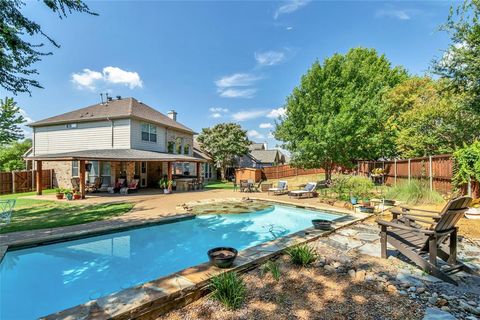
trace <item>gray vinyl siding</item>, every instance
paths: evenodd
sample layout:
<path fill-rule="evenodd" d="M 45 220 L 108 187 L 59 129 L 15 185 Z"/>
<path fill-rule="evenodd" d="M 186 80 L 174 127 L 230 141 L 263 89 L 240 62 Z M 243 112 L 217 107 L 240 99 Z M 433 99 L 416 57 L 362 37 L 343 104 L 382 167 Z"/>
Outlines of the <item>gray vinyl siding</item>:
<path fill-rule="evenodd" d="M 130 131 L 129 129 L 130 119 L 120 119 L 114 121 L 113 136 L 113 146 L 112 143 L 112 125 L 110 121 L 103 121 L 81 122 L 77 122 L 77 128 L 67 128 L 66 124 L 40 127 L 36 127 L 34 133 L 34 151 L 35 155 L 57 153 L 73 151 L 86 150 L 105 149 L 116 148 L 121 149 L 130 148 Z"/>
<path fill-rule="evenodd" d="M 131 137 L 130 135 L 131 143 L 131 148 L 136 149 L 152 151 L 161 152 L 166 152 L 165 141 L 166 143 L 166 128 L 156 125 L 157 142 L 144 141 L 142 140 L 141 125 L 143 122 L 133 119 L 131 121 Z"/>

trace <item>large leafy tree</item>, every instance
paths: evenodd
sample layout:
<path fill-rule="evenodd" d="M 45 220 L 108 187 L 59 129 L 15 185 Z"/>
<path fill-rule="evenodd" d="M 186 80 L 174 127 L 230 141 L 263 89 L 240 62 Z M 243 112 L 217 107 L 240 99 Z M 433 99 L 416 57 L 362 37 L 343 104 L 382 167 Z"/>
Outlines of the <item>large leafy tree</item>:
<path fill-rule="evenodd" d="M 4 171 L 25 170 L 25 162 L 23 159 L 23 155 L 30 149 L 32 145 L 32 141 L 29 139 L 25 139 L 25 140 L 13 143 L 9 145 L 3 146 L 0 147 L 0 171 Z"/>
<path fill-rule="evenodd" d="M 39 82 L 31 77 L 39 72 L 32 65 L 41 60 L 42 56 L 51 55 L 51 52 L 41 50 L 45 43 L 34 43 L 28 40 L 28 37 L 37 39 L 42 37 L 54 46 L 60 47 L 53 39 L 43 32 L 42 27 L 37 23 L 26 17 L 22 14 L 21 10 L 27 3 L 21 0 L 0 0 L 0 85 L 7 90 L 14 94 L 26 92 L 30 93 L 30 87 L 42 88 Z M 88 6 L 80 0 L 43 0 L 44 4 L 61 18 L 65 17 L 74 11 L 95 14 L 89 10 Z"/>
<path fill-rule="evenodd" d="M 451 80 L 451 87 L 457 92 L 466 92 L 471 106 L 478 111 L 480 111 L 480 0 L 467 0 L 455 9 L 451 8 L 447 22 L 443 25 L 441 29 L 449 33 L 452 42 L 442 58 L 434 61 L 433 69 L 436 74 Z"/>
<path fill-rule="evenodd" d="M 393 142 L 384 128 L 388 115 L 381 99 L 383 93 L 407 78 L 405 70 L 399 67 L 392 67 L 390 62 L 382 55 L 378 55 L 374 49 L 354 48 L 344 55 L 336 54 L 325 60 L 321 65 L 317 60 L 302 78 L 299 86 L 295 88 L 286 101 L 286 114 L 277 124 L 274 137 L 283 142 L 283 147 L 291 152 L 293 165 L 306 168 L 325 167 L 328 180 L 333 164 L 351 166 L 354 159 L 371 159 L 391 155 L 394 151 Z"/>
<path fill-rule="evenodd" d="M 211 157 L 216 167 L 221 169 L 221 177 L 223 181 L 225 178 L 227 167 L 231 165 L 235 161 L 236 157 L 240 157 L 248 153 L 248 148 L 250 144 L 246 131 L 242 129 L 240 125 L 233 123 L 221 123 L 209 128 L 203 128 L 197 139 L 203 152 L 204 151 Z"/>
<path fill-rule="evenodd" d="M 384 100 L 391 115 L 387 123 L 387 128 L 392 131 L 398 156 L 406 158 L 450 153 L 465 143 L 469 144 L 480 137 L 480 115 L 469 108 L 465 103 L 465 94 L 456 94 L 444 89 L 449 85 L 449 81 L 441 80 L 436 81 L 426 77 L 414 77 L 396 86 L 386 94 Z"/>
<path fill-rule="evenodd" d="M 13 99 L 7 97 L 3 100 L 0 100 L 0 145 L 5 145 L 15 141 L 23 138 L 23 133 L 20 125 L 26 121 L 20 112 L 20 108 L 16 104 Z"/>

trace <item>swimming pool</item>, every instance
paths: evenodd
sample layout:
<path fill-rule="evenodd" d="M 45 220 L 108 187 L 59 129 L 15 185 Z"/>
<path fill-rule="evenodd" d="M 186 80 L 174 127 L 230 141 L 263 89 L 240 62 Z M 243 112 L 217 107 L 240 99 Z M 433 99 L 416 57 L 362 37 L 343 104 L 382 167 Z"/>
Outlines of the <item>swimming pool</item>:
<path fill-rule="evenodd" d="M 0 266 L 0 319 L 31 319 L 46 315 L 167 275 L 188 267 L 208 261 L 206 253 L 208 249 L 218 246 L 231 246 L 240 250 L 311 227 L 311 219 L 334 220 L 342 216 L 317 211 L 279 205 L 275 205 L 271 208 L 253 213 L 214 215 L 200 215 L 193 219 L 135 229 L 76 240 L 7 252 Z"/>

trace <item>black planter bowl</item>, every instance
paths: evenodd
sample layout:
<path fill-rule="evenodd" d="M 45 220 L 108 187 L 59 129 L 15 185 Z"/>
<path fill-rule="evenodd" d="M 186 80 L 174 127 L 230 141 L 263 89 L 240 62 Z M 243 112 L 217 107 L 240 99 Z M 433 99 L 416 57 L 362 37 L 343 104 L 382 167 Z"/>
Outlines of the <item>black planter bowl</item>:
<path fill-rule="evenodd" d="M 314 219 L 313 218 L 312 223 L 315 229 L 324 230 L 330 230 L 332 227 L 332 222 L 328 220 L 318 219 Z"/>
<path fill-rule="evenodd" d="M 374 207 L 370 206 L 361 206 L 360 209 L 361 212 L 364 213 L 374 213 Z"/>
<path fill-rule="evenodd" d="M 238 252 L 235 248 L 227 247 L 218 247 L 216 248 L 210 249 L 207 253 L 210 261 L 212 264 L 220 268 L 227 268 L 231 267 L 234 261 L 238 254 Z"/>
<path fill-rule="evenodd" d="M 384 199 L 384 205 L 387 206 L 394 206 L 395 204 L 395 200 Z"/>

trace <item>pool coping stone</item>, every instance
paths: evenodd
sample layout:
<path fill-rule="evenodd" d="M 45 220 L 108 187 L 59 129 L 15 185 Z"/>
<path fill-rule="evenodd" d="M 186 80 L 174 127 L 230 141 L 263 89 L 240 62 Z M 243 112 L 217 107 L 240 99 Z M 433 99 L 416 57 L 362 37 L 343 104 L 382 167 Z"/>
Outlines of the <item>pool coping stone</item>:
<path fill-rule="evenodd" d="M 210 278 L 225 272 L 233 271 L 244 273 L 262 264 L 266 261 L 279 255 L 286 249 L 295 245 L 311 242 L 328 235 L 340 229 L 362 221 L 372 216 L 368 214 L 349 213 L 346 215 L 334 222 L 331 230 L 322 231 L 311 227 L 240 251 L 233 267 L 226 269 L 220 269 L 207 262 L 181 270 L 172 274 L 126 289 L 117 292 L 40 318 L 46 320 L 58 320 L 62 319 L 75 320 L 98 319 L 153 319 L 172 310 L 180 308 L 204 296 L 209 293 Z M 310 208 L 316 210 L 324 210 L 314 207 Z"/>

